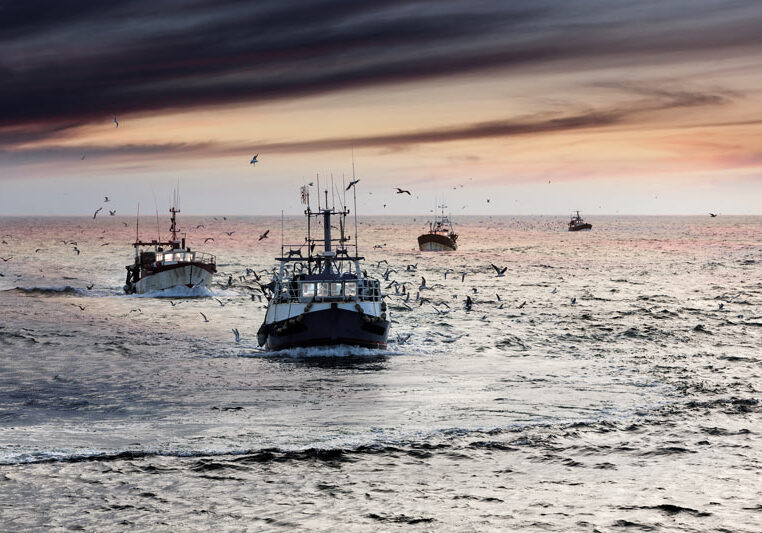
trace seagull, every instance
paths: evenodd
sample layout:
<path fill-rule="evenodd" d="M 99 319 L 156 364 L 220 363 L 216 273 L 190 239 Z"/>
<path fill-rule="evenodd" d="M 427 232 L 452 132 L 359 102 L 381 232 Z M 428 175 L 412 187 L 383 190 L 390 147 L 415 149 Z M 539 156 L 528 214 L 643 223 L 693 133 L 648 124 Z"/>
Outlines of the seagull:
<path fill-rule="evenodd" d="M 104 203 L 108 203 L 110 200 L 108 196 L 104 196 Z"/>
<path fill-rule="evenodd" d="M 171 301 L 169 301 L 172 307 L 174 307 L 178 304 L 176 302 L 169 300 Z"/>
<path fill-rule="evenodd" d="M 464 282 L 465 278 L 467 274 L 468 273 L 464 271 L 462 272 L 461 273 L 461 282 Z"/>
<path fill-rule="evenodd" d="M 130 310 L 128 314 L 133 312 L 142 313 L 142 310 L 139 308 L 134 309 Z"/>
<path fill-rule="evenodd" d="M 224 303 L 220 300 L 217 298 L 214 299 L 219 303 L 221 307 L 223 307 L 227 304 L 225 303 Z"/>
<path fill-rule="evenodd" d="M 95 219 L 96 218 L 98 213 L 104 208 L 100 207 L 95 211 L 93 215 L 93 219 Z"/>
<path fill-rule="evenodd" d="M 396 191 L 397 194 L 401 194 L 405 193 L 409 195 L 410 196 L 411 194 L 409 190 L 404 190 L 398 187 L 395 187 Z"/>
<path fill-rule="evenodd" d="M 93 286 L 94 288 L 94 283 L 90 283 L 92 284 L 87 285 L 87 290 L 92 290 Z"/>
<path fill-rule="evenodd" d="M 490 203 L 490 199 L 488 198 L 487 197 L 486 203 Z"/>
<path fill-rule="evenodd" d="M 201 316 L 203 317 L 205 322 L 209 322 L 208 318 L 206 316 L 203 312 L 200 312 Z"/>
<path fill-rule="evenodd" d="M 472 305 L 473 305 L 473 301 L 470 296 L 467 296 L 466 299 L 465 303 L 465 307 L 466 311 L 471 311 Z"/>
<path fill-rule="evenodd" d="M 258 155 L 260 154 L 257 154 L 253 156 L 250 162 L 250 164 L 254 165 L 259 162 L 258 159 Z"/>
<path fill-rule="evenodd" d="M 522 309 L 526 304 L 528 302 L 524 301 L 518 306 L 518 309 Z"/>
<path fill-rule="evenodd" d="M 109 210 L 109 215 L 111 216 L 115 216 L 117 211 L 118 210 Z"/>
<path fill-rule="evenodd" d="M 405 336 L 403 336 L 399 334 L 397 334 L 397 340 L 398 344 L 406 344 L 411 337 L 413 333 L 410 333 Z"/>
<path fill-rule="evenodd" d="M 238 343 L 240 342 L 240 336 L 239 332 L 237 328 L 233 328 L 232 331 L 235 337 L 235 342 Z"/>
<path fill-rule="evenodd" d="M 80 309 L 82 311 L 84 311 L 86 308 L 87 307 L 76 304 L 72 304 L 74 305 Z"/>
<path fill-rule="evenodd" d="M 497 277 L 504 277 L 505 273 L 507 269 L 507 266 L 505 267 L 500 268 L 493 264 L 491 264 L 491 265 L 496 272 Z"/>
<path fill-rule="evenodd" d="M 426 282 L 425 277 L 421 277 L 421 283 L 419 286 L 419 291 L 427 288 L 426 286 Z"/>
<path fill-rule="evenodd" d="M 719 215 L 715 213 L 711 213 L 710 211 L 709 215 L 711 215 L 709 216 L 713 218 L 718 216 Z"/>
<path fill-rule="evenodd" d="M 351 181 L 350 182 L 347 186 L 345 190 L 346 191 L 348 191 L 360 181 L 360 179 L 356 179 Z"/>
<path fill-rule="evenodd" d="M 78 255 L 80 255 L 81 251 L 75 246 L 73 249 L 74 252 Z"/>
<path fill-rule="evenodd" d="M 222 232 L 228 235 L 229 237 L 233 235 L 236 232 L 234 231 L 226 232 L 228 231 L 224 232 Z"/>
<path fill-rule="evenodd" d="M 202 228 L 206 226 L 204 224 L 200 224 L 196 226 L 196 229 Z"/>
<path fill-rule="evenodd" d="M 380 268 L 380 266 L 382 263 L 386 263 L 388 266 L 388 260 L 384 259 L 380 260 L 379 260 L 377 264 L 377 268 Z"/>
<path fill-rule="evenodd" d="M 572 297 L 570 300 L 571 305 L 576 304 L 576 297 Z"/>
<path fill-rule="evenodd" d="M 723 310 L 724 306 L 724 303 L 719 303 L 718 306 L 718 310 Z"/>
<path fill-rule="evenodd" d="M 81 160 L 84 160 L 86 156 L 87 155 L 83 154 L 82 153 Z"/>
<path fill-rule="evenodd" d="M 444 275 L 444 279 L 446 280 L 449 273 L 453 272 L 453 270 L 449 268 L 445 270 Z"/>
<path fill-rule="evenodd" d="M 259 236 L 258 241 L 260 241 L 264 239 L 268 238 L 269 230 L 269 229 L 264 232 L 264 233 Z"/>
<path fill-rule="evenodd" d="M 113 121 L 115 125 L 115 128 L 117 128 L 119 127 L 119 123 L 117 118 L 118 117 L 114 116 Z"/>
<path fill-rule="evenodd" d="M 204 243 L 206 243 L 211 240 L 212 241 L 216 240 L 212 237 L 209 237 L 204 239 Z"/>
<path fill-rule="evenodd" d="M 557 288 L 554 288 L 551 292 L 551 294 L 556 294 L 557 292 Z"/>

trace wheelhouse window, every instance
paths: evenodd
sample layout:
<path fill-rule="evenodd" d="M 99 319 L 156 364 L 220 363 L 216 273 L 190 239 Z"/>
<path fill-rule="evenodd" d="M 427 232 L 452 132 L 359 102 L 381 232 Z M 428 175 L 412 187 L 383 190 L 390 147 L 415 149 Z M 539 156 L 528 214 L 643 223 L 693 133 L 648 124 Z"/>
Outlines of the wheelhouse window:
<path fill-rule="evenodd" d="M 331 296 L 330 295 L 330 287 L 331 283 L 326 282 L 322 282 L 317 284 L 317 296 L 322 298 Z"/>
<path fill-rule="evenodd" d="M 315 295 L 315 283 L 301 283 L 301 296 L 304 298 L 313 298 Z"/>
<path fill-rule="evenodd" d="M 342 285 L 341 281 L 336 283 L 331 283 L 331 296 L 341 296 L 342 294 Z"/>
<path fill-rule="evenodd" d="M 344 285 L 344 295 L 347 297 L 355 297 L 357 294 L 357 283 L 355 282 L 345 282 Z"/>

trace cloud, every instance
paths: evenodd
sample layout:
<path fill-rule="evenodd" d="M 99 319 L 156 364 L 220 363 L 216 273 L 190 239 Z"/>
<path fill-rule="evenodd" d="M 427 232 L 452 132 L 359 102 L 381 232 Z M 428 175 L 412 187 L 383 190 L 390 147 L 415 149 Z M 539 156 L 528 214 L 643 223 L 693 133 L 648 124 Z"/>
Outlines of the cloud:
<path fill-rule="evenodd" d="M 208 142 L 190 143 L 134 144 L 111 146 L 49 146 L 38 148 L 0 150 L 0 162 L 7 164 L 29 164 L 51 159 L 76 159 L 84 152 L 91 160 L 100 158 L 135 157 L 156 157 L 163 158 L 179 156 L 194 158 L 234 156 L 246 156 L 253 150 L 266 154 L 315 152 L 367 148 L 381 149 L 383 153 L 394 153 L 420 144 L 441 143 L 482 139 L 558 133 L 636 124 L 650 113 L 689 107 L 725 105 L 731 98 L 722 92 L 703 92 L 693 89 L 621 85 L 617 83 L 600 85 L 645 96 L 637 101 L 626 102 L 614 107 L 589 110 L 566 116 L 537 115 L 386 134 L 277 142 L 264 142 L 237 144 Z"/>
<path fill-rule="evenodd" d="M 491 0 L 469 3 L 427 0 L 360 2 L 353 0 L 311 1 L 168 1 L 159 11 L 149 0 L 103 2 L 98 0 L 66 2 L 27 0 L 3 8 L 0 27 L 0 129 L 109 120 L 114 115 L 284 99 L 362 87 L 427 80 L 439 77 L 551 64 L 571 70 L 590 66 L 599 61 L 647 63 L 655 56 L 671 52 L 686 54 L 761 46 L 758 37 L 762 8 L 757 4 L 734 3 L 719 9 L 709 0 L 689 2 L 675 0 L 628 6 L 600 0 L 561 2 L 542 0 L 507 2 Z"/>

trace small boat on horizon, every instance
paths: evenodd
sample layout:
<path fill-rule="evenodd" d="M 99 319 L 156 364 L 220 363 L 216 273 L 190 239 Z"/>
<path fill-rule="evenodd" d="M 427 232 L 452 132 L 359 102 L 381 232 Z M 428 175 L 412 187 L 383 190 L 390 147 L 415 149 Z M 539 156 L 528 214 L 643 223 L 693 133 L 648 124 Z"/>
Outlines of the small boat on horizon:
<path fill-rule="evenodd" d="M 581 216 L 579 211 L 577 209 L 576 214 L 571 214 L 571 219 L 568 225 L 568 231 L 578 231 L 591 230 L 593 226 L 589 223 L 585 222 Z"/>
<path fill-rule="evenodd" d="M 419 236 L 418 241 L 420 251 L 453 251 L 457 250 L 457 242 L 458 236 L 454 231 L 452 223 L 449 217 L 445 213 L 446 205 L 442 204 L 437 208 L 441 209 L 441 213 L 435 216 L 435 220 L 429 223 L 429 231 Z"/>
<path fill-rule="evenodd" d="M 357 217 L 355 212 L 354 244 L 346 234 L 346 217 L 349 213 L 344 204 L 340 210 L 329 206 L 327 189 L 325 193 L 325 206 L 321 207 L 319 199 L 317 212 L 311 211 L 309 185 L 301 188 L 302 203 L 308 206 L 304 212 L 307 219 L 306 238 L 302 244 L 281 244 L 281 256 L 276 258 L 280 265 L 278 272 L 270 283 L 262 287 L 268 302 L 265 318 L 257 334 L 259 345 L 274 351 L 299 347 L 345 345 L 386 349 L 390 323 L 379 280 L 370 277 L 360 267 L 364 258 L 358 255 L 357 232 Z M 332 217 L 338 217 L 338 239 L 332 235 Z M 322 238 L 313 238 L 313 227 L 322 225 Z"/>
<path fill-rule="evenodd" d="M 176 215 L 180 210 L 173 206 L 170 210 L 171 216 L 171 240 L 163 242 L 157 240 L 141 241 L 137 235 L 133 244 L 135 251 L 134 262 L 126 266 L 127 274 L 124 290 L 126 294 L 142 294 L 180 287 L 191 289 L 201 287 L 206 288 L 210 286 L 213 276 L 217 272 L 215 255 L 194 251 L 186 246 L 186 237 L 178 238 Z"/>

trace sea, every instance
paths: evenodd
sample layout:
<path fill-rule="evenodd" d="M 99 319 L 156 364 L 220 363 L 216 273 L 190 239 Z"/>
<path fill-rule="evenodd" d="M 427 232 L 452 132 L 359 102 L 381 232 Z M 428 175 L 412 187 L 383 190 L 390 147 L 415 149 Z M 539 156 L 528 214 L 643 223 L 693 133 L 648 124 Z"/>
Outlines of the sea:
<path fill-rule="evenodd" d="M 568 233 L 564 216 L 465 216 L 456 218 L 457 252 L 418 252 L 416 237 L 426 229 L 427 217 L 360 217 L 357 233 L 365 270 L 383 281 L 392 325 L 387 350 L 372 350 L 341 346 L 269 353 L 255 341 L 266 307 L 252 271 L 268 282 L 282 243 L 304 243 L 303 218 L 182 216 L 178 221 L 192 249 L 216 254 L 219 271 L 209 291 L 178 291 L 167 294 L 125 295 L 122 289 L 136 234 L 134 218 L 99 217 L 3 217 L 0 222 L 0 531 L 417 531 L 762 532 L 762 216 L 589 216 L 593 231 Z M 165 238 L 169 223 L 145 216 L 140 225 L 141 239 Z M 508 268 L 500 277 L 492 265 Z"/>

